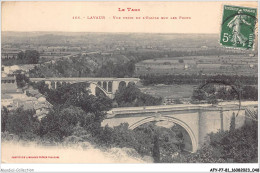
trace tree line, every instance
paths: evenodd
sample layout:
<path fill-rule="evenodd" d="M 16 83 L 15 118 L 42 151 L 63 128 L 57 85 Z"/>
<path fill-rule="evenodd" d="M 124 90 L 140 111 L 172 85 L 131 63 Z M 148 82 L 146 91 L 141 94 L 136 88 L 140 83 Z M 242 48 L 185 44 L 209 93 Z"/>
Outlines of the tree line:
<path fill-rule="evenodd" d="M 248 100 L 257 101 L 258 99 L 258 88 L 254 86 L 244 85 L 241 86 L 237 85 L 226 85 L 222 83 L 221 84 L 217 83 L 210 83 L 202 85 L 201 86 L 200 84 L 198 88 L 194 89 L 192 94 L 192 98 L 191 98 L 193 103 L 204 101 L 205 101 L 210 104 L 216 104 L 219 100 L 223 101 L 224 100 L 226 101 L 235 100 L 239 101 L 244 100 Z"/>
<path fill-rule="evenodd" d="M 257 77 L 253 76 L 248 76 L 228 75 L 214 75 L 216 76 L 208 75 L 193 74 L 189 75 L 173 74 L 171 75 L 146 75 L 140 76 L 141 81 L 145 86 L 150 85 L 163 84 L 167 85 L 178 84 L 189 84 L 193 85 L 215 81 L 224 82 L 222 83 L 231 84 L 229 85 L 234 84 L 238 83 L 249 85 L 257 85 L 258 79 L 257 81 Z"/>
<path fill-rule="evenodd" d="M 162 103 L 162 98 L 160 97 L 161 98 L 154 97 L 148 94 L 142 93 L 140 89 L 137 88 L 134 84 L 130 83 L 129 84 L 128 86 L 119 88 L 120 89 L 116 92 L 114 100 L 116 101 L 119 107 L 131 107 L 146 106 L 161 105 Z"/>
<path fill-rule="evenodd" d="M 59 60 L 53 63 L 46 63 L 29 71 L 30 78 L 31 77 L 64 77 L 122 77 L 132 77 L 134 73 L 135 67 L 135 63 L 134 61 L 130 61 L 122 63 L 115 63 L 111 61 L 109 61 L 101 65 L 95 66 L 91 65 L 88 61 L 83 58 L 80 58 L 71 60 L 65 59 Z"/>

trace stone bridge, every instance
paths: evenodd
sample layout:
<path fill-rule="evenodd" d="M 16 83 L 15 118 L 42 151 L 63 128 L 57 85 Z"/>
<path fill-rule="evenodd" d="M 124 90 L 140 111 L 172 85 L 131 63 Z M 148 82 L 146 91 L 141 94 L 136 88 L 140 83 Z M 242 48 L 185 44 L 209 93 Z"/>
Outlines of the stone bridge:
<path fill-rule="evenodd" d="M 85 83 L 89 83 L 90 85 L 88 89 L 89 89 L 91 94 L 96 95 L 96 88 L 98 88 L 106 95 L 110 98 L 113 99 L 115 95 L 115 94 L 119 87 L 127 86 L 129 83 L 133 83 L 135 84 L 141 79 L 137 78 L 30 78 L 31 81 L 36 83 L 42 81 L 44 81 L 46 85 L 47 84 L 50 89 L 56 89 L 59 85 L 68 84 L 80 83 L 84 82 Z"/>
<path fill-rule="evenodd" d="M 247 109 L 255 109 L 259 106 L 257 102 L 241 103 L 241 105 L 234 103 L 227 103 L 220 105 L 203 104 L 199 105 L 194 105 L 190 104 L 184 105 L 169 105 L 142 107 L 115 108 L 108 112 L 107 117 L 102 123 L 102 126 L 108 125 L 108 126 L 112 127 L 120 125 L 122 123 L 129 123 L 129 128 L 133 130 L 143 124 L 150 122 L 154 122 L 163 124 L 167 127 L 167 124 L 179 125 L 183 131 L 184 137 L 185 150 L 195 152 L 199 149 L 206 140 L 207 134 L 212 132 L 225 131 L 230 129 L 231 116 L 235 115 L 235 127 L 238 128 L 242 126 L 248 120 L 248 116 L 246 116 Z"/>

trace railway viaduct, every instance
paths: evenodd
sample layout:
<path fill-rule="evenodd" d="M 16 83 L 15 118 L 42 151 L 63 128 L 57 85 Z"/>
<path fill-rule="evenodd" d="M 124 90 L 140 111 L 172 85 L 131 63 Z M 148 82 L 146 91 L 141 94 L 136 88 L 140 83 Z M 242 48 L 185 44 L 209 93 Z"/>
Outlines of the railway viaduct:
<path fill-rule="evenodd" d="M 31 78 L 29 79 L 33 82 L 37 82 L 44 81 L 46 85 L 47 84 L 49 89 L 56 89 L 59 85 L 66 84 L 82 83 L 83 82 L 88 83 L 90 84 L 88 89 L 89 89 L 91 94 L 95 95 L 96 93 L 96 88 L 98 88 L 103 91 L 105 95 L 112 99 L 114 98 L 116 92 L 120 86 L 126 86 L 130 83 L 135 83 L 135 84 L 141 79 L 135 78 Z"/>

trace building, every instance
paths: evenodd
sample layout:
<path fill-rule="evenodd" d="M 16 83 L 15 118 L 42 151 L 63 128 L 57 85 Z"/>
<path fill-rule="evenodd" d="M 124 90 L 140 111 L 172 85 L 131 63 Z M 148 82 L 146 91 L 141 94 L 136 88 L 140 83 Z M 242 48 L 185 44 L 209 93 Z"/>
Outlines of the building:
<path fill-rule="evenodd" d="M 1 55 L 1 59 L 4 60 L 13 59 L 17 59 L 18 57 L 18 55 L 20 51 L 14 51 L 16 50 L 12 51 L 2 51 Z"/>

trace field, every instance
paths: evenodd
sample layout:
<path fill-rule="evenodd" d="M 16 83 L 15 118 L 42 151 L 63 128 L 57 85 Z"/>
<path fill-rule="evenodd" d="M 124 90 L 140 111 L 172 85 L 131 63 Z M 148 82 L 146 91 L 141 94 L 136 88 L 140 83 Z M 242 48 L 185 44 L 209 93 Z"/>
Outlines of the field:
<path fill-rule="evenodd" d="M 199 74 L 199 73 L 212 75 L 221 74 L 227 74 L 251 76 L 257 74 L 258 66 L 257 59 L 257 55 L 253 54 L 248 55 L 232 55 L 198 56 L 172 57 L 164 58 L 150 59 L 142 61 L 136 64 L 136 71 L 135 71 L 137 75 L 150 74 Z"/>
<path fill-rule="evenodd" d="M 191 98 L 194 86 L 195 87 L 197 86 L 193 85 L 161 85 L 147 86 L 143 86 L 141 85 L 137 87 L 143 92 L 147 94 L 153 95 L 153 96 L 166 98 L 181 99 L 187 99 Z"/>

